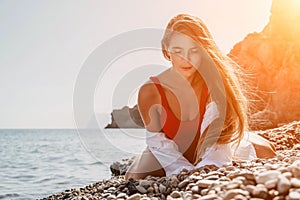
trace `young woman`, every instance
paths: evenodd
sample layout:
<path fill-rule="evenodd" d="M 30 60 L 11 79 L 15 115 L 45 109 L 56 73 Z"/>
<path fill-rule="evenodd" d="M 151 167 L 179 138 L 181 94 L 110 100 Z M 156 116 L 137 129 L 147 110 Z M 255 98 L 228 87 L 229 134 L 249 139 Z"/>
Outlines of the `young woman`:
<path fill-rule="evenodd" d="M 162 40 L 162 52 L 165 58 L 171 62 L 172 66 L 160 74 L 152 77 L 139 89 L 138 102 L 139 110 L 146 128 L 146 138 L 147 148 L 141 155 L 137 157 L 126 173 L 125 178 L 141 179 L 148 175 L 159 176 L 178 174 L 183 168 L 192 169 L 206 165 L 215 165 L 219 167 L 225 164 L 229 164 L 233 158 L 241 159 L 266 158 L 275 156 L 274 147 L 260 136 L 246 132 L 247 124 L 247 102 L 243 94 L 237 77 L 238 67 L 231 59 L 221 53 L 204 23 L 199 18 L 186 14 L 179 14 L 170 20 Z"/>

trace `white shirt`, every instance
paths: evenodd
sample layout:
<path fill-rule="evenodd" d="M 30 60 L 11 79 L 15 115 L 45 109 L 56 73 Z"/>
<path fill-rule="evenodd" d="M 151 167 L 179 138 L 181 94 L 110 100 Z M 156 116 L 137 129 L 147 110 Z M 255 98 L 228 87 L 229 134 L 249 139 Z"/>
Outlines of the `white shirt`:
<path fill-rule="evenodd" d="M 160 163 L 164 169 L 167 176 L 174 174 L 179 174 L 182 169 L 192 170 L 192 169 L 207 165 L 215 165 L 218 167 L 222 167 L 223 165 L 230 164 L 233 158 L 238 159 L 246 159 L 248 160 L 256 158 L 256 154 L 253 145 L 247 141 L 248 134 L 245 134 L 239 146 L 235 143 L 223 144 L 216 144 L 206 149 L 201 161 L 195 166 L 188 161 L 182 154 L 179 150 L 177 144 L 172 140 L 166 137 L 164 133 L 156 132 L 152 132 L 146 131 L 146 141 L 147 145 L 150 150 Z M 217 106 L 215 102 L 210 102 L 206 107 L 206 109 L 201 126 L 200 134 L 204 134 L 203 133 L 213 121 L 219 117 L 219 112 Z"/>

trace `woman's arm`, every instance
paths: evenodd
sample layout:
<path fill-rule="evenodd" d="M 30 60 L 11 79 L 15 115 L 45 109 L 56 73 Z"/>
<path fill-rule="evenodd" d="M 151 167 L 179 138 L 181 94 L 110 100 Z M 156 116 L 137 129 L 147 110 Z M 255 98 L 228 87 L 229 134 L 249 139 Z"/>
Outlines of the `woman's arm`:
<path fill-rule="evenodd" d="M 146 142 L 148 147 L 164 169 L 167 176 L 174 174 L 178 174 L 184 168 L 191 170 L 195 167 L 185 158 L 179 150 L 177 144 L 172 140 L 166 137 L 164 133 L 160 132 L 162 128 L 160 121 L 160 114 L 163 109 L 161 105 L 160 95 L 155 85 L 153 84 L 147 84 L 142 86 L 139 92 L 138 99 L 138 106 L 143 120 L 146 128 Z"/>
<path fill-rule="evenodd" d="M 162 109 L 161 104 L 160 95 L 156 87 L 153 83 L 145 83 L 140 89 L 138 95 L 138 108 L 140 113 L 146 129 L 149 131 L 154 132 L 158 132 L 162 129 L 161 128 L 159 117 L 160 114 Z"/>

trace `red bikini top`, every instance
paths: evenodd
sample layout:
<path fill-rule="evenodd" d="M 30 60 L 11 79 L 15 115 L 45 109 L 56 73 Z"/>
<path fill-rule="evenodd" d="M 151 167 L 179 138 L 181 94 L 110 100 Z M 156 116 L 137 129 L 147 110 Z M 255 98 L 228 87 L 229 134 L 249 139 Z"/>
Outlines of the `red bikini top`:
<path fill-rule="evenodd" d="M 208 91 L 207 87 L 204 87 L 202 91 L 201 98 L 198 115 L 192 120 L 186 121 L 182 121 L 177 118 L 174 114 L 169 105 L 164 91 L 157 77 L 150 77 L 150 78 L 155 84 L 160 94 L 161 98 L 162 105 L 166 112 L 162 112 L 160 117 L 160 121 L 162 125 L 162 130 L 166 135 L 168 137 L 172 139 L 175 137 L 178 132 L 178 131 L 182 131 L 186 132 L 184 134 L 191 132 L 199 131 L 203 118 L 203 116 L 205 112 L 206 102 L 208 95 Z"/>

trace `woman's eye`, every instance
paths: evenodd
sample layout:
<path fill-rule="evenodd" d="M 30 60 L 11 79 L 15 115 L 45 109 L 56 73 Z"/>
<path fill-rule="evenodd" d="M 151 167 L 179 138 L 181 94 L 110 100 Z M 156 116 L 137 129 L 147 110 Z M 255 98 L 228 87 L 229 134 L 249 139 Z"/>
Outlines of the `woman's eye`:
<path fill-rule="evenodd" d="M 181 50 L 174 50 L 173 53 L 181 53 Z"/>
<path fill-rule="evenodd" d="M 191 51 L 194 53 L 198 52 L 198 49 L 192 49 Z"/>

